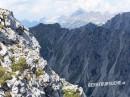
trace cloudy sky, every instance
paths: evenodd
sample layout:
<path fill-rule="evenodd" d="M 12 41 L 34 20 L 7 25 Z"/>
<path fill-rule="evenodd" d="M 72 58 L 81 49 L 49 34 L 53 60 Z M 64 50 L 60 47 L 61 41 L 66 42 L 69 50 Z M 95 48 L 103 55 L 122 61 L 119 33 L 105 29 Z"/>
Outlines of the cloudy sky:
<path fill-rule="evenodd" d="M 21 20 L 25 19 L 32 20 L 37 20 L 37 19 L 45 17 L 45 18 L 52 19 L 60 16 L 69 15 L 75 11 L 79 9 L 82 9 L 88 12 L 93 11 L 97 11 L 103 13 L 105 12 L 114 13 L 130 11 L 130 0 L 0 0 L 0 6 L 1 8 L 5 8 L 13 11 L 16 17 Z"/>

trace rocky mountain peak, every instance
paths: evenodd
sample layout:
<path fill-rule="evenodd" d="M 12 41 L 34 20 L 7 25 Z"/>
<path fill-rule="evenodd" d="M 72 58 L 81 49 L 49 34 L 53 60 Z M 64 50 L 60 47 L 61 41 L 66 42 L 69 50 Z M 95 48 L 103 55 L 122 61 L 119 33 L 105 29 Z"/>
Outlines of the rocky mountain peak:
<path fill-rule="evenodd" d="M 14 26 L 15 20 L 15 19 L 12 12 L 8 10 L 4 9 L 0 9 L 0 20 L 1 28 L 3 26 L 7 27 L 12 26 Z"/>
<path fill-rule="evenodd" d="M 76 85 L 73 85 L 65 81 L 65 79 L 61 79 L 47 64 L 47 61 L 40 57 L 39 51 L 40 47 L 39 44 L 33 35 L 14 17 L 12 12 L 7 10 L 1 9 L 0 10 L 0 97 L 85 97 L 83 90 Z"/>
<path fill-rule="evenodd" d="M 4 9 L 0 8 L 0 14 L 8 15 L 13 12 L 10 11 L 5 9 Z"/>
<path fill-rule="evenodd" d="M 107 21 L 107 23 L 103 25 L 106 29 L 107 28 L 115 30 L 126 31 L 130 31 L 129 27 L 130 25 L 130 12 L 126 12 L 118 14 L 111 19 Z"/>

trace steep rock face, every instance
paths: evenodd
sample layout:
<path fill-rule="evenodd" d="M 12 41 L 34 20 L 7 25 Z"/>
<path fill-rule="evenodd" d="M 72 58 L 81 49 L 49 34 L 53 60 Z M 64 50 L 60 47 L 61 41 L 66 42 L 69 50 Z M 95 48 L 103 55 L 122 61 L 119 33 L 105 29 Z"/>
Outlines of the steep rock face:
<path fill-rule="evenodd" d="M 4 9 L 0 9 L 0 97 L 69 97 L 69 95 L 72 97 L 86 97 L 84 93 L 83 92 L 82 88 L 78 87 L 77 85 L 73 85 L 60 78 L 47 64 L 46 60 L 40 57 L 39 52 L 40 47 L 39 44 L 35 38 L 32 34 L 28 32 L 28 30 L 15 19 L 12 12 Z"/>
<path fill-rule="evenodd" d="M 124 12 L 126 13 L 121 13 L 117 15 L 110 20 L 105 24 L 103 26 L 106 28 L 115 30 L 126 31 L 124 32 L 129 31 L 130 31 L 130 27 L 129 29 L 130 23 L 130 12 Z"/>
<path fill-rule="evenodd" d="M 129 97 L 130 89 L 129 84 L 130 84 L 129 80 L 130 78 L 129 73 L 130 75 L 129 69 L 130 67 L 129 62 L 130 54 L 129 56 L 130 48 L 130 30 L 126 29 L 129 24 L 130 15 L 126 13 L 125 13 L 120 16 L 121 15 L 118 15 L 104 25 L 100 27 L 97 26 L 91 23 L 85 26 L 76 29 L 70 30 L 64 29 L 59 26 L 58 28 L 52 28 L 54 27 L 48 25 L 44 25 L 40 24 L 40 30 L 38 25 L 30 29 L 32 32 L 36 37 L 40 43 L 42 52 L 43 48 L 45 52 L 46 50 L 46 54 L 41 53 L 44 57 L 44 58 L 48 60 L 48 64 L 59 74 L 63 77 L 64 77 L 69 81 L 78 84 L 83 87 L 88 97 Z M 87 83 L 94 82 L 108 82 L 110 81 L 120 81 L 125 82 L 125 85 L 116 86 L 98 87 L 89 88 Z M 44 38 L 45 39 L 47 40 L 43 42 Z M 118 18 L 122 16 L 122 19 Z M 49 36 L 53 34 L 53 37 Z M 128 20 L 129 21 L 124 21 L 124 20 Z"/>
<path fill-rule="evenodd" d="M 54 55 L 51 53 L 56 53 L 53 51 L 56 47 L 56 43 L 58 42 L 59 38 L 59 37 L 63 36 L 70 31 L 66 29 L 62 29 L 59 24 L 51 24 L 47 25 L 40 23 L 42 24 L 40 24 L 35 27 L 34 26 L 34 31 L 33 31 L 34 33 L 33 34 L 37 37 L 39 42 L 41 46 L 46 45 L 47 45 L 47 47 L 43 46 L 45 47 L 42 47 L 41 52 L 42 56 L 49 60 L 49 58 L 52 56 L 50 55 Z M 38 30 L 38 34 L 37 32 Z"/>

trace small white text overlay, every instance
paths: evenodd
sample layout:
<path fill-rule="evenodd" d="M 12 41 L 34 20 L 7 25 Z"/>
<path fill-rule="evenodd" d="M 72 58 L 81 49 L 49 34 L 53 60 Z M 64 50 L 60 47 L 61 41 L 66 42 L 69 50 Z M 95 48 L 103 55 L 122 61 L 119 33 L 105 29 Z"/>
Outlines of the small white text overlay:
<path fill-rule="evenodd" d="M 111 86 L 124 85 L 125 85 L 125 82 L 119 81 L 112 81 L 110 82 L 102 82 L 92 83 L 88 83 L 88 87 L 100 87 Z"/>

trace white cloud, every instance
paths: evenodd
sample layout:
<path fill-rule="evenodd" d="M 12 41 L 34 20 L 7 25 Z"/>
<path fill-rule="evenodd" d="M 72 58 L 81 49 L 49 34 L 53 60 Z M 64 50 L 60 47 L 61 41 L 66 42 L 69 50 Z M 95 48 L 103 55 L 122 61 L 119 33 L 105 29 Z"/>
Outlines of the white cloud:
<path fill-rule="evenodd" d="M 85 4 L 83 8 L 87 10 L 88 11 L 92 11 L 107 12 L 114 13 L 117 12 L 115 13 L 119 12 L 130 11 L 130 5 L 129 7 L 130 3 L 130 0 L 84 0 L 85 2 Z"/>
<path fill-rule="evenodd" d="M 130 0 L 0 0 L 0 7 L 9 9 L 13 11 L 14 11 L 15 16 L 20 19 L 25 19 L 36 20 L 43 17 L 47 18 L 51 20 L 55 20 L 57 17 L 65 15 L 69 15 L 76 10 L 80 8 L 81 8 L 87 11 L 91 11 L 108 12 L 112 13 L 126 11 L 130 11 Z"/>

